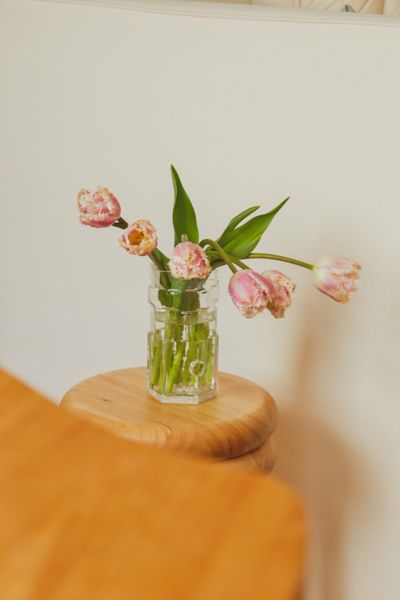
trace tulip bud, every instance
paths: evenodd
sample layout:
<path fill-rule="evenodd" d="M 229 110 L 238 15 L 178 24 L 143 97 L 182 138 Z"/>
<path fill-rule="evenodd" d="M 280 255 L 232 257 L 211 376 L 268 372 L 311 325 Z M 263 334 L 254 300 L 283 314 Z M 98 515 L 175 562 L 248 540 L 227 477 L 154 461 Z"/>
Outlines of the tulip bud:
<path fill-rule="evenodd" d="M 239 310 L 242 315 L 246 318 L 252 318 L 267 308 L 268 304 L 273 300 L 274 294 L 274 285 L 268 280 L 263 277 L 258 273 L 249 269 L 245 269 L 234 274 L 231 278 L 228 288 L 229 293 L 235 305 Z"/>
<path fill-rule="evenodd" d="M 210 273 L 211 267 L 209 261 L 205 252 L 201 246 L 188 241 L 177 244 L 174 249 L 172 256 L 168 264 L 173 277 L 181 280 L 202 279 L 206 279 Z"/>
<path fill-rule="evenodd" d="M 327 295 L 337 302 L 345 303 L 349 300 L 350 294 L 356 291 L 361 268 L 360 264 L 345 258 L 339 258 L 327 256 L 322 256 L 315 264 L 312 273 L 313 283 L 318 290 Z"/>
<path fill-rule="evenodd" d="M 275 318 L 281 318 L 285 316 L 285 312 L 291 305 L 296 285 L 293 280 L 277 270 L 269 270 L 262 273 L 262 276 L 273 284 L 274 288 L 274 294 L 272 300 L 267 304 L 267 308 Z"/>
<path fill-rule="evenodd" d="M 116 197 L 105 187 L 98 187 L 95 193 L 85 189 L 80 190 L 77 197 L 77 202 L 80 213 L 80 222 L 85 225 L 98 228 L 110 227 L 114 222 L 118 220 L 121 214 L 121 207 Z"/>
<path fill-rule="evenodd" d="M 131 224 L 121 235 L 119 239 L 120 245 L 129 253 L 134 255 L 143 256 L 150 254 L 156 249 L 158 240 L 156 230 L 152 224 L 147 219 L 141 219 Z"/>

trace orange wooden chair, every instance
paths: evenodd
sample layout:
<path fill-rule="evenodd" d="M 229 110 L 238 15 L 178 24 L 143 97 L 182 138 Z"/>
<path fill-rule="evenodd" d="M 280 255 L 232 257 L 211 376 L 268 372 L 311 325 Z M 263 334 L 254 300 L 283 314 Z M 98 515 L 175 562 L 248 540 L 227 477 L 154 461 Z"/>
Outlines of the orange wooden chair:
<path fill-rule="evenodd" d="M 222 464 L 212 464 L 200 459 L 185 457 L 173 451 L 144 445 L 119 438 L 63 411 L 6 373 L 0 372 L 0 597 L 9 600 L 234 600 L 246 599 L 293 600 L 298 597 L 301 585 L 305 546 L 304 513 L 294 493 L 277 480 Z"/>

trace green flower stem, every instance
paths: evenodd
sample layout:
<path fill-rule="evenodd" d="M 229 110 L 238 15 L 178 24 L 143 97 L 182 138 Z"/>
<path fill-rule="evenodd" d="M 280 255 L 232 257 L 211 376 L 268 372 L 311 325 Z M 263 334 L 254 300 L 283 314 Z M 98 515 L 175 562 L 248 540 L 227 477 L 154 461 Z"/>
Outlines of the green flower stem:
<path fill-rule="evenodd" d="M 268 259 L 280 261 L 290 263 L 311 270 L 315 267 L 309 263 L 292 258 L 284 256 L 274 254 L 264 253 L 250 253 L 247 258 L 250 259 Z"/>
<path fill-rule="evenodd" d="M 160 277 L 160 281 L 164 288 L 168 289 L 170 282 L 168 274 L 163 270 L 163 265 L 161 261 L 158 256 L 154 253 L 150 253 L 148 256 L 153 263 L 160 272 L 161 273 Z"/>
<path fill-rule="evenodd" d="M 196 319 L 184 322 L 187 318 L 181 313 L 171 313 L 168 317 L 162 330 L 155 331 L 150 341 L 151 345 L 150 355 L 151 365 L 149 380 L 150 387 L 160 394 L 170 395 L 174 394 L 175 386 L 191 386 L 200 390 L 211 384 L 214 372 L 215 337 L 211 335 L 210 327 L 208 322 L 200 322 Z M 198 374 L 191 372 L 191 366 L 195 360 L 204 364 Z"/>
<path fill-rule="evenodd" d="M 161 271 L 163 270 L 161 264 L 153 253 L 148 254 L 148 255 L 150 259 L 157 268 L 158 269 Z"/>
<path fill-rule="evenodd" d="M 216 241 L 209 239 L 205 239 L 200 242 L 200 246 L 203 246 L 208 245 L 212 247 L 226 263 L 233 273 L 236 273 L 237 271 L 230 257 Z"/>
<path fill-rule="evenodd" d="M 124 229 L 128 228 L 128 222 L 124 219 L 121 217 L 118 217 L 120 218 L 111 225 L 118 228 Z"/>
<path fill-rule="evenodd" d="M 187 348 L 185 365 L 184 372 L 183 376 L 185 383 L 190 384 L 192 376 L 190 372 L 190 366 L 192 362 L 196 356 L 196 324 L 191 324 L 193 325 L 188 326 L 187 344 Z"/>
<path fill-rule="evenodd" d="M 161 360 L 162 348 L 162 342 L 158 332 L 153 335 L 152 346 L 151 361 L 152 359 L 151 371 L 149 381 L 150 379 L 150 386 L 153 387 L 157 380 Z"/>
<path fill-rule="evenodd" d="M 218 258 L 212 258 L 212 259 L 210 262 L 212 269 L 217 269 L 217 268 L 225 265 L 226 263 L 222 259 Z"/>
<path fill-rule="evenodd" d="M 211 258 L 212 264 L 212 268 L 217 268 L 226 264 L 225 261 L 220 258 L 220 256 L 215 251 L 208 253 Z M 249 269 L 249 267 L 244 263 L 238 259 L 231 255 L 226 255 L 230 257 L 231 262 L 243 269 Z"/>
<path fill-rule="evenodd" d="M 170 394 L 172 390 L 175 381 L 180 370 L 181 365 L 184 351 L 185 347 L 185 342 L 181 341 L 177 344 L 177 350 L 173 359 L 172 364 L 168 369 L 167 380 L 165 392 L 166 394 Z"/>
<path fill-rule="evenodd" d="M 161 394 L 163 393 L 164 375 L 164 362 L 161 358 L 160 371 L 158 377 L 158 393 Z"/>
<path fill-rule="evenodd" d="M 208 323 L 204 323 L 199 325 L 199 329 L 200 329 L 198 337 L 199 343 L 199 359 L 205 366 L 201 375 L 199 378 L 200 385 L 204 385 L 206 377 L 206 368 L 208 356 L 208 347 L 209 327 Z"/>
<path fill-rule="evenodd" d="M 206 385 L 210 385 L 211 383 L 213 371 L 214 350 L 213 339 L 210 338 L 208 341 L 208 358 L 206 368 L 205 379 Z"/>
<path fill-rule="evenodd" d="M 178 316 L 176 313 L 170 313 L 170 320 L 165 329 L 165 334 L 164 343 L 166 343 L 165 356 L 165 368 L 167 379 L 171 368 L 172 367 L 174 355 L 174 339 L 176 328 L 176 320 Z"/>
<path fill-rule="evenodd" d="M 226 264 L 224 260 L 221 259 L 219 255 L 216 252 L 212 251 L 208 253 L 209 258 L 211 259 L 210 263 L 211 263 L 213 269 L 215 269 Z M 231 255 L 228 255 L 232 263 L 233 263 L 243 269 L 248 269 L 249 267 L 243 263 L 243 262 Z"/>
<path fill-rule="evenodd" d="M 238 266 L 243 269 L 249 269 L 249 268 L 246 264 L 239 260 L 233 257 L 231 257 L 233 262 Z"/>

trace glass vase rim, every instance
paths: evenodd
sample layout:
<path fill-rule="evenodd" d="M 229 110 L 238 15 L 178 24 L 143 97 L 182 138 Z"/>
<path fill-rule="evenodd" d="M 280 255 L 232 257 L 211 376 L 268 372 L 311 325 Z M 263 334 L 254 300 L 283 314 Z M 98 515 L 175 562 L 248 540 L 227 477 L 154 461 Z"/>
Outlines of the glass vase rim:
<path fill-rule="evenodd" d="M 206 278 L 202 279 L 196 278 L 189 279 L 185 279 L 173 278 L 180 281 L 205 281 L 203 282 L 211 281 L 215 280 L 216 282 L 218 279 L 218 274 L 216 270 L 217 269 L 212 269 Z M 167 269 L 159 269 L 156 265 L 152 264 L 150 266 L 153 273 L 172 275 L 171 271 Z"/>
<path fill-rule="evenodd" d="M 186 294 L 190 293 L 194 293 L 202 295 L 210 293 L 213 290 L 218 290 L 219 286 L 219 280 L 218 275 L 213 269 L 205 279 L 182 279 L 174 278 L 170 270 L 161 270 L 154 265 L 151 265 L 152 283 L 155 287 L 167 290 L 173 294 L 179 294 L 183 292 Z M 176 283 L 166 287 L 162 284 L 162 276 L 165 275 L 172 276 L 173 282 L 180 282 L 188 284 L 183 290 L 178 287 Z M 189 284 L 193 282 L 192 286 Z"/>

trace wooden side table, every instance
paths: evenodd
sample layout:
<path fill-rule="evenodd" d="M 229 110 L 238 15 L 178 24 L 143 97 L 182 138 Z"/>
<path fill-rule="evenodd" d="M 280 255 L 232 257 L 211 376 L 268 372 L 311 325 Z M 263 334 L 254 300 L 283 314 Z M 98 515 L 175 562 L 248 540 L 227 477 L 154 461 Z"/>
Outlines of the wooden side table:
<path fill-rule="evenodd" d="M 257 468 L 269 473 L 273 468 L 276 458 L 276 449 L 273 434 L 277 420 L 276 406 L 272 398 L 264 389 L 248 380 L 226 373 L 219 373 L 219 391 L 216 397 L 198 405 L 162 404 L 146 393 L 146 368 L 131 368 L 104 373 L 83 381 L 69 390 L 62 400 L 61 407 L 72 412 L 122 437 L 146 443 L 165 446 L 218 461 L 230 461 L 235 464 Z"/>

